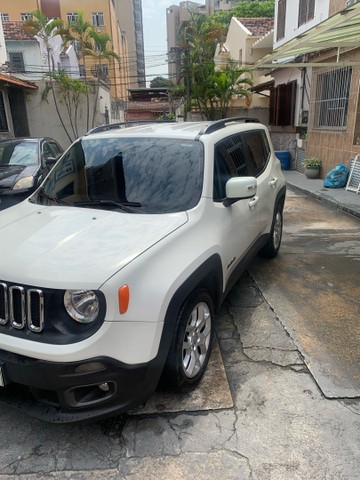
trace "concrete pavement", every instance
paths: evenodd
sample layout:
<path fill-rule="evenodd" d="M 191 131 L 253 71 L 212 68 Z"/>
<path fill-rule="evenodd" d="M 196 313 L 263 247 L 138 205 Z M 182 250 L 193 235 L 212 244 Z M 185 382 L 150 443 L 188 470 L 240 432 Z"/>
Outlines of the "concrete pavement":
<path fill-rule="evenodd" d="M 287 184 L 296 190 L 309 195 L 355 216 L 360 217 L 360 194 L 356 194 L 355 192 L 345 190 L 345 188 L 334 188 L 336 189 L 325 188 L 323 184 L 324 180 L 322 179 L 308 179 L 305 174 L 297 171 L 283 171 Z"/>

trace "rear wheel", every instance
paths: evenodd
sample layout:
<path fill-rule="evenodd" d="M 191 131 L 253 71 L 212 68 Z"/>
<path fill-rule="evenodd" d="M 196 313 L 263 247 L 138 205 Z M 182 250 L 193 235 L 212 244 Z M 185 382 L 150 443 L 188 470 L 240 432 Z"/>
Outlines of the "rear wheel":
<path fill-rule="evenodd" d="M 283 228 L 283 204 L 281 203 L 277 205 L 269 238 L 265 246 L 260 250 L 259 254 L 263 257 L 270 258 L 274 258 L 278 253 L 281 244 Z"/>
<path fill-rule="evenodd" d="M 179 392 L 186 392 L 191 390 L 198 384 L 206 370 L 211 351 L 213 334 L 213 323 L 214 309 L 212 299 L 206 290 L 197 290 L 186 299 L 179 312 L 176 321 L 174 334 L 164 370 L 165 381 L 175 390 Z"/>

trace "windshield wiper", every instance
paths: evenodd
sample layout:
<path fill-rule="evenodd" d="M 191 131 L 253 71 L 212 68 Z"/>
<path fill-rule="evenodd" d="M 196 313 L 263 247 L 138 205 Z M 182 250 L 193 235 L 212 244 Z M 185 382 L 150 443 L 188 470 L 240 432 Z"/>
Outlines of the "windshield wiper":
<path fill-rule="evenodd" d="M 45 193 L 43 189 L 41 189 L 38 193 L 38 197 L 42 197 L 43 198 L 51 201 L 58 205 L 67 205 L 69 206 L 70 204 L 62 200 Z"/>
<path fill-rule="evenodd" d="M 142 204 L 138 202 L 118 202 L 110 200 L 102 200 L 98 199 L 100 200 L 86 201 L 82 201 L 74 202 L 74 205 L 79 206 L 89 207 L 96 206 L 108 206 L 116 208 L 118 208 L 129 213 L 135 213 L 133 212 L 139 213 L 139 211 L 135 209 L 137 208 L 141 208 Z"/>

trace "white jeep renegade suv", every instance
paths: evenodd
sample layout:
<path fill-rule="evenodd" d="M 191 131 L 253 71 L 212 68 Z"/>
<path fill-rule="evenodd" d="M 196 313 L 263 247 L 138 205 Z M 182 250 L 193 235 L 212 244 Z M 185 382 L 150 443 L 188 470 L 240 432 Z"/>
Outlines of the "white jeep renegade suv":
<path fill-rule="evenodd" d="M 285 197 L 285 182 L 266 127 L 248 119 L 233 118 L 212 122 L 186 123 L 156 123 L 128 128 L 112 125 L 93 131 L 76 141 L 65 153 L 36 192 L 30 198 L 0 213 L 0 399 L 40 418 L 56 422 L 68 422 L 103 417 L 127 411 L 144 402 L 155 390 L 161 376 L 178 391 L 188 391 L 197 385 L 205 371 L 211 351 L 214 316 L 225 296 L 256 252 L 274 258 L 280 246 L 282 231 L 282 214 Z"/>

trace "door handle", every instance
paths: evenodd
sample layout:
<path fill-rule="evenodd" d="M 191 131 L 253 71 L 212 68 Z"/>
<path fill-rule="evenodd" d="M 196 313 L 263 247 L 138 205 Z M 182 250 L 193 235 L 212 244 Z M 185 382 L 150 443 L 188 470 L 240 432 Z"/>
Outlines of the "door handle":
<path fill-rule="evenodd" d="M 275 188 L 278 181 L 278 178 L 274 177 L 270 182 L 270 186 L 273 188 Z"/>
<path fill-rule="evenodd" d="M 248 205 L 250 209 L 254 209 L 259 200 L 259 196 L 255 196 L 249 201 Z"/>

